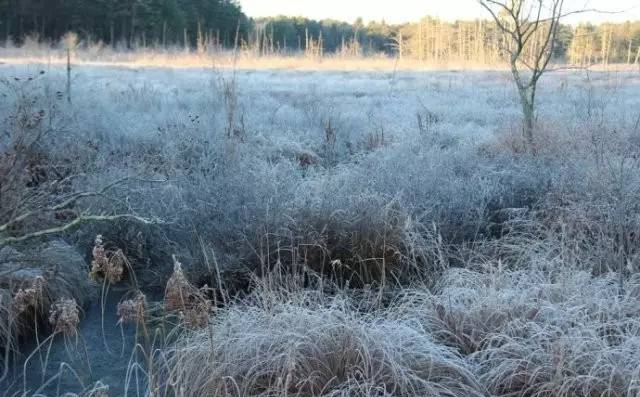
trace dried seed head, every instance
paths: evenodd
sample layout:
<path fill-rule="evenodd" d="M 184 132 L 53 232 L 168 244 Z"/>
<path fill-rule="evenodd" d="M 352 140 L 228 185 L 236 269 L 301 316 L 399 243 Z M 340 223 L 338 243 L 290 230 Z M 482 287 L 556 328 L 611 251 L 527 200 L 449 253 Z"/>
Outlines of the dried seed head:
<path fill-rule="evenodd" d="M 50 311 L 49 318 L 50 324 L 54 326 L 56 332 L 61 332 L 68 336 L 76 334 L 79 321 L 79 310 L 76 301 L 72 299 L 61 298 L 55 302 Z"/>
<path fill-rule="evenodd" d="M 108 263 L 108 260 L 105 248 L 104 248 L 102 235 L 97 235 L 94 242 L 94 246 L 92 252 L 92 258 L 90 276 L 94 281 L 97 280 L 104 271 Z"/>
<path fill-rule="evenodd" d="M 12 314 L 17 315 L 21 314 L 25 312 L 30 308 L 35 308 L 38 302 L 37 293 L 34 288 L 29 288 L 25 289 L 19 289 L 14 296 L 11 305 Z"/>
<path fill-rule="evenodd" d="M 138 292 L 135 298 L 124 301 L 118 304 L 117 310 L 117 314 L 119 318 L 118 323 L 134 323 L 139 324 L 144 322 L 144 315 L 146 303 L 146 297 L 142 292 Z"/>
<path fill-rule="evenodd" d="M 121 281 L 124 270 L 124 266 L 126 258 L 123 252 L 120 249 L 111 254 L 104 270 L 104 275 L 108 282 L 112 284 L 119 283 L 117 282 Z"/>
<path fill-rule="evenodd" d="M 45 279 L 41 276 L 37 276 L 34 280 L 31 287 L 24 289 L 23 288 L 19 289 L 13 297 L 11 304 L 11 310 L 14 315 L 19 315 L 31 308 L 36 309 L 42 300 L 45 282 Z"/>
<path fill-rule="evenodd" d="M 89 273 L 89 275 L 90 279 L 97 282 L 101 273 L 101 268 L 98 263 L 95 260 L 91 262 L 91 269 Z"/>
<path fill-rule="evenodd" d="M 103 241 L 103 236 L 99 234 L 95 238 L 94 242 L 93 255 L 94 259 L 102 258 L 106 258 L 105 253 L 105 251 Z"/>
<path fill-rule="evenodd" d="M 193 298 L 199 295 L 199 291 L 188 281 L 182 269 L 181 263 L 179 263 L 174 256 L 174 271 L 167 283 L 165 291 L 165 309 L 170 311 L 177 310 L 183 310 L 191 305 Z"/>
<path fill-rule="evenodd" d="M 192 285 L 187 279 L 183 272 L 181 264 L 174 258 L 174 271 L 166 286 L 165 295 L 165 310 L 170 311 L 179 311 L 184 323 L 191 328 L 202 328 L 208 324 L 209 314 L 211 308 L 211 304 L 206 298 L 205 293 Z"/>
<path fill-rule="evenodd" d="M 126 257 L 123 252 L 119 249 L 115 251 L 107 251 L 104 246 L 102 235 L 97 235 L 94 244 L 92 252 L 93 258 L 91 265 L 90 278 L 95 281 L 102 277 L 111 284 L 115 284 L 121 281 L 124 270 L 124 266 L 126 262 Z"/>

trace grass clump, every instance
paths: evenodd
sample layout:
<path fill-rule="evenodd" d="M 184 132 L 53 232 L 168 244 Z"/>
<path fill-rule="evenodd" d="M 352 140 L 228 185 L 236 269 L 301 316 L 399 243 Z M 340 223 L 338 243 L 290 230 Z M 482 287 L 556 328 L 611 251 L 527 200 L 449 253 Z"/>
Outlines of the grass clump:
<path fill-rule="evenodd" d="M 169 352 L 167 381 L 184 396 L 220 395 L 241 396 L 413 396 L 418 395 L 441 396 L 481 396 L 485 394 L 481 385 L 476 381 L 468 364 L 451 349 L 437 344 L 422 328 L 411 322 L 393 320 L 383 311 L 367 314 L 358 313 L 347 299 L 300 293 L 288 297 L 288 301 L 272 302 L 269 308 L 248 304 L 237 304 L 212 319 L 211 328 L 184 336 Z"/>

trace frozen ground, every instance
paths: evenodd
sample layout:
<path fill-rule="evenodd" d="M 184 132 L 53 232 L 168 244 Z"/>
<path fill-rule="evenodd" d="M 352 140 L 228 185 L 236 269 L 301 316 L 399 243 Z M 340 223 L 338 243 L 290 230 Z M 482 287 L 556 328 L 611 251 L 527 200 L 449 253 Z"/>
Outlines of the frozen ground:
<path fill-rule="evenodd" d="M 640 396 L 640 339 L 638 277 L 640 259 L 640 73 L 563 71 L 543 76 L 540 89 L 535 153 L 525 149 L 519 133 L 520 109 L 509 73 L 500 71 L 366 72 L 149 68 L 78 66 L 72 72 L 70 104 L 67 100 L 65 71 L 61 66 L 0 64 L 3 97 L 0 114 L 9 132 L 16 114 L 41 114 L 47 135 L 37 148 L 39 162 L 56 165 L 77 176 L 71 188 L 95 190 L 127 175 L 132 181 L 109 192 L 109 196 L 78 203 L 78 210 L 112 214 L 125 212 L 165 220 L 155 227 L 127 223 L 88 225 L 63 236 L 88 253 L 97 232 L 128 252 L 142 290 L 163 290 L 176 254 L 192 284 L 214 286 L 213 296 L 226 304 L 212 312 L 210 327 L 202 331 L 184 330 L 177 339 L 162 347 L 151 378 L 166 395 L 200 396 L 204 395 L 557 396 Z"/>
<path fill-rule="evenodd" d="M 438 118 L 437 132 L 475 144 L 483 143 L 505 130 L 516 129 L 520 110 L 509 73 L 493 71 L 409 72 L 387 72 L 239 71 L 234 73 L 228 69 L 180 69 L 124 68 L 81 66 L 72 71 L 72 93 L 75 130 L 88 138 L 93 134 L 114 141 L 123 137 L 149 139 L 157 136 L 158 127 L 183 123 L 195 133 L 214 135 L 226 117 L 220 86 L 235 79 L 237 94 L 237 118 L 243 117 L 247 136 L 273 148 L 297 147 L 302 150 L 317 150 L 326 123 L 331 121 L 340 141 L 338 146 L 354 144 L 381 129 L 389 140 L 405 142 L 416 137 L 418 132 L 417 115 L 424 112 L 432 113 Z M 556 124 L 565 129 L 577 127 L 585 118 L 588 109 L 606 112 L 606 116 L 619 122 L 633 121 L 634 109 L 638 109 L 640 78 L 637 72 L 601 72 L 565 71 L 548 75 L 543 81 L 539 101 L 539 119 L 544 124 Z M 42 70 L 48 72 L 40 78 L 38 85 L 50 85 L 51 90 L 64 92 L 64 68 L 60 66 L 32 65 L 6 65 L 0 65 L 0 72 L 4 78 L 35 76 Z"/>

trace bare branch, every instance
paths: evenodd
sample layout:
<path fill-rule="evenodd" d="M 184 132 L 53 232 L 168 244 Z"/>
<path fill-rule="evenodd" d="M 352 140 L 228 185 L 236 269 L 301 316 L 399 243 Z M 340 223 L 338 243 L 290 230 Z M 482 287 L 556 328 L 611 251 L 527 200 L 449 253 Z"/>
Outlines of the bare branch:
<path fill-rule="evenodd" d="M 22 235 L 17 237 L 10 237 L 0 238 L 0 246 L 16 243 L 38 238 L 62 233 L 70 230 L 82 224 L 92 222 L 112 222 L 125 219 L 132 220 L 144 224 L 160 224 L 165 223 L 158 219 L 151 219 L 137 216 L 130 214 L 120 214 L 116 215 L 82 215 L 63 225 L 46 229 L 40 230 Z"/>
<path fill-rule="evenodd" d="M 0 226 L 0 233 L 5 232 L 10 226 L 34 216 L 40 214 L 59 211 L 65 209 L 66 209 L 82 198 L 97 197 L 103 196 L 111 189 L 127 181 L 137 179 L 133 177 L 123 177 L 105 186 L 100 191 L 87 191 L 72 193 L 60 203 L 47 207 L 27 211 L 19 215 L 14 217 L 4 224 Z M 166 180 L 142 180 L 144 181 L 158 183 L 166 182 Z"/>
<path fill-rule="evenodd" d="M 495 12 L 487 3 L 497 4 L 503 8 L 507 7 L 497 2 L 492 0 L 480 1 L 481 6 L 485 8 L 491 15 L 500 30 L 509 35 L 515 40 L 516 38 L 515 33 L 505 26 L 501 19 Z"/>

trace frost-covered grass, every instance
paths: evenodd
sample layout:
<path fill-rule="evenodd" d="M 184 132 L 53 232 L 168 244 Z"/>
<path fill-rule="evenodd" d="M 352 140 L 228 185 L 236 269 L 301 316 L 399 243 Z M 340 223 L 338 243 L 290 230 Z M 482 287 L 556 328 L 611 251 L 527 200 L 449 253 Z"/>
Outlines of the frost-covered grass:
<path fill-rule="evenodd" d="M 553 272 L 496 270 L 489 274 L 454 268 L 445 273 L 436 288 L 414 287 L 396 291 L 389 304 L 362 309 L 362 296 L 356 298 L 341 294 L 331 297 L 318 291 L 259 289 L 258 299 L 246 299 L 212 317 L 210 328 L 187 335 L 167 351 L 168 359 L 161 362 L 163 384 L 184 396 L 219 395 L 246 396 L 285 395 L 318 396 L 632 396 L 638 395 L 640 335 L 638 281 L 636 276 L 628 281 L 626 291 L 620 296 L 616 278 L 611 275 L 595 277 L 583 272 Z M 376 295 L 364 295 L 368 302 L 376 302 Z"/>
<path fill-rule="evenodd" d="M 452 349 L 436 342 L 431 335 L 411 319 L 407 321 L 390 318 L 390 312 L 382 310 L 365 314 L 359 313 L 353 302 L 340 298 L 327 298 L 320 294 L 294 294 L 281 301 L 274 295 L 266 305 L 237 304 L 214 318 L 210 329 L 198 332 L 183 339 L 169 350 L 167 382 L 184 396 L 222 395 L 241 396 L 275 395 L 326 396 L 423 395 L 484 396 L 483 388 L 476 379 L 469 364 Z"/>
<path fill-rule="evenodd" d="M 175 253 L 191 283 L 213 287 L 209 295 L 227 303 L 212 311 L 211 326 L 203 331 L 184 330 L 176 342 L 155 353 L 154 380 L 168 395 L 256 395 L 627 396 L 638 396 L 638 276 L 640 248 L 640 75 L 636 72 L 567 71 L 550 74 L 541 81 L 535 155 L 525 149 L 519 133 L 520 109 L 508 72 L 496 71 L 314 71 L 74 66 L 70 104 L 66 99 L 64 69 L 54 65 L 0 65 L 0 74 L 5 80 L 0 116 L 9 131 L 18 108 L 27 119 L 43 110 L 48 133 L 30 155 L 37 167 L 62 169 L 74 176 L 66 190 L 99 190 L 115 179 L 130 178 L 104 195 L 76 203 L 75 211 L 133 214 L 165 220 L 152 226 L 128 222 L 88 225 L 64 236 L 87 250 L 98 232 L 126 252 L 142 288 L 165 287 Z"/>

